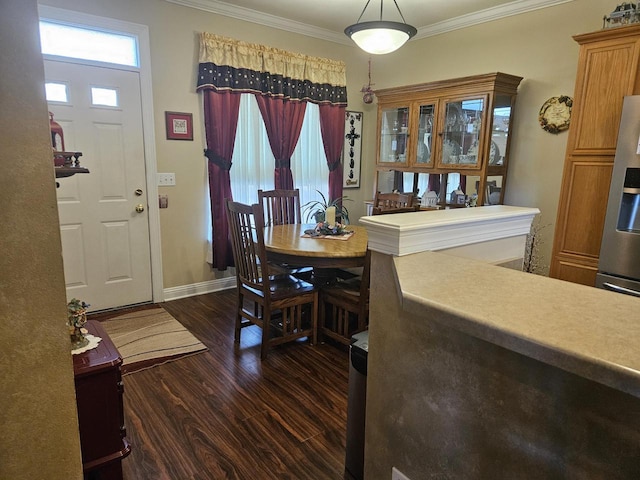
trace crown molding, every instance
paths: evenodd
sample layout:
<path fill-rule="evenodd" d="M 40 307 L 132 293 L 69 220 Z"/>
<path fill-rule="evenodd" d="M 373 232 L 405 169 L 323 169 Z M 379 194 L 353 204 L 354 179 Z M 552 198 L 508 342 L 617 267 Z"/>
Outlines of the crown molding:
<path fill-rule="evenodd" d="M 341 32 L 340 33 L 287 19 L 239 6 L 234 5 L 216 0 L 165 0 L 168 2 L 209 12 L 282 30 L 345 45 L 353 45 L 353 42 Z"/>
<path fill-rule="evenodd" d="M 164 0 L 170 3 L 205 11 L 286 31 L 345 45 L 354 46 L 356 45 L 341 32 L 336 32 L 239 6 L 217 0 Z M 450 19 L 430 25 L 418 28 L 418 33 L 412 40 L 429 37 L 507 17 L 571 2 L 575 0 L 517 0 L 506 4 Z"/>
<path fill-rule="evenodd" d="M 420 28 L 413 40 L 437 35 L 456 30 L 500 19 L 566 3 L 572 2 L 575 0 L 516 0 L 516 1 L 457 17 Z"/>

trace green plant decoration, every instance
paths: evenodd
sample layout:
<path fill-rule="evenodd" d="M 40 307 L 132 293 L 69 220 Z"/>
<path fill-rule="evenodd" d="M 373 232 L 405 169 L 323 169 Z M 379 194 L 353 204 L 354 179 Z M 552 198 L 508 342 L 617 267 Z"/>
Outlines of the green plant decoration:
<path fill-rule="evenodd" d="M 302 208 L 306 215 L 305 219 L 307 223 L 313 218 L 316 223 L 324 223 L 325 219 L 325 212 L 327 208 L 333 206 L 336 210 L 336 220 L 343 224 L 349 224 L 349 213 L 347 208 L 343 205 L 343 201 L 351 201 L 346 197 L 340 197 L 336 199 L 328 201 L 321 191 L 316 190 L 322 200 L 313 200 L 305 204 Z"/>

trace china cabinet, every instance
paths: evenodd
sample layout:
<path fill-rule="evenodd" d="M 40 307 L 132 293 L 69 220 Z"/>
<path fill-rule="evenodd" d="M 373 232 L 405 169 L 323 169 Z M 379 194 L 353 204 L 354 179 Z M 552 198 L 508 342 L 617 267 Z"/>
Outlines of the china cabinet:
<path fill-rule="evenodd" d="M 607 29 L 572 37 L 580 45 L 571 123 L 569 131 L 559 202 L 550 270 L 551 277 L 588 285 L 594 286 L 596 277 L 616 146 L 624 96 L 640 94 L 640 23 L 627 26 Z"/>
<path fill-rule="evenodd" d="M 518 86 L 522 78 L 502 73 L 487 74 L 421 84 L 384 89 L 375 91 L 378 102 L 378 133 L 375 191 L 386 192 L 394 191 L 411 192 L 419 198 L 427 193 L 437 196 L 437 200 L 425 208 L 439 208 L 472 205 L 502 204 L 508 168 L 510 128 Z"/>

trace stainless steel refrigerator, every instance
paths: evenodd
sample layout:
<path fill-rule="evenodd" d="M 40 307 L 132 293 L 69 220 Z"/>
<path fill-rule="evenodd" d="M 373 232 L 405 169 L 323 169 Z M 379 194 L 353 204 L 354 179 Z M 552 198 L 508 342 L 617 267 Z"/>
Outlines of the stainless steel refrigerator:
<path fill-rule="evenodd" d="M 640 297 L 640 95 L 625 97 L 621 119 L 605 221 L 603 237 L 599 260 L 599 270 L 596 280 L 596 287 Z"/>

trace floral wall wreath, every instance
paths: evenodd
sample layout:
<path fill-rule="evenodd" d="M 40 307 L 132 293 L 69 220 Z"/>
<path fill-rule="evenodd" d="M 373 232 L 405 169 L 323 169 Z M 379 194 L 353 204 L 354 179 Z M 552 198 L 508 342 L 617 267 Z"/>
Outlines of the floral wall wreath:
<path fill-rule="evenodd" d="M 553 134 L 557 134 L 568 129 L 570 124 L 573 99 L 568 96 L 564 95 L 549 98 L 542 106 L 539 112 L 538 120 L 542 128 L 546 131 Z"/>

